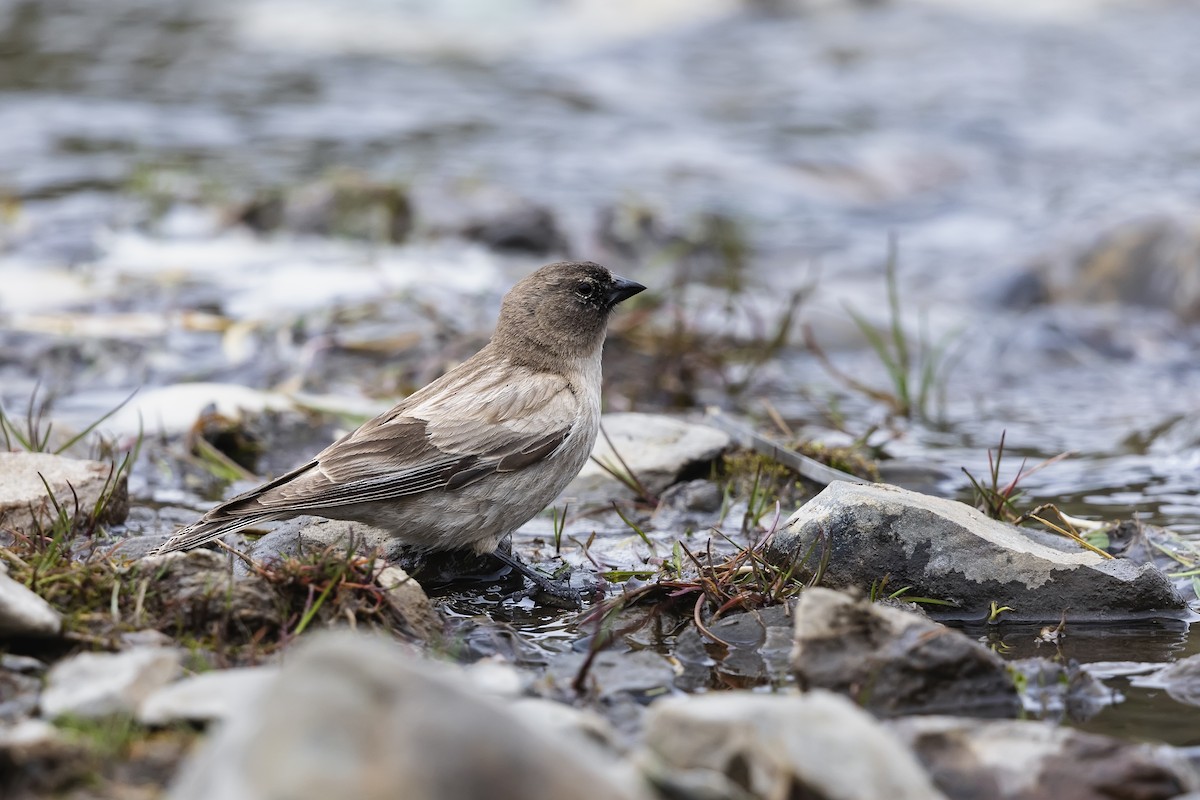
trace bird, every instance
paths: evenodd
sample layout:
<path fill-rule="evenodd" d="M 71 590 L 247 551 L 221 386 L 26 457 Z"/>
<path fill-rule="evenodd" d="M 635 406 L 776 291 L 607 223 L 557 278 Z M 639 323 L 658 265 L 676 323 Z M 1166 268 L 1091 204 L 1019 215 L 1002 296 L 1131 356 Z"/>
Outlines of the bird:
<path fill-rule="evenodd" d="M 642 284 L 612 274 L 606 267 L 590 261 L 565 261 L 544 265 L 518 282 L 503 298 L 496 328 L 488 343 L 477 353 L 388 410 L 339 439 L 294 470 L 219 504 L 152 551 L 156 555 L 197 548 L 244 527 L 306 515 L 360 522 L 384 530 L 419 552 L 463 550 L 492 554 L 538 583 L 538 576 L 498 546 L 506 536 L 543 510 L 577 475 L 590 456 L 600 427 L 602 354 L 609 319 L 618 304 L 646 289 Z"/>

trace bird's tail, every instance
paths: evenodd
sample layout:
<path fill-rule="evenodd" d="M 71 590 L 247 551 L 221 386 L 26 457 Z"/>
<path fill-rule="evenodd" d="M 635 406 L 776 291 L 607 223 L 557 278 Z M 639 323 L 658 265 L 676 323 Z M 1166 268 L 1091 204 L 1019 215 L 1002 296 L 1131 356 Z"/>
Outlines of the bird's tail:
<path fill-rule="evenodd" d="M 171 552 L 194 549 L 215 540 L 225 534 L 262 522 L 291 518 L 297 515 L 297 511 L 289 511 L 286 506 L 270 508 L 264 506 L 264 501 L 275 489 L 288 483 L 315 467 L 317 462 L 311 461 L 267 483 L 236 496 L 212 509 L 192 525 L 182 529 L 161 545 L 153 550 L 150 555 L 158 555 Z"/>
<path fill-rule="evenodd" d="M 159 555 L 171 552 L 194 549 L 215 540 L 224 535 L 257 523 L 278 519 L 285 515 L 269 512 L 261 512 L 256 514 L 234 515 L 227 512 L 225 506 L 220 506 L 211 511 L 195 523 L 178 531 L 175 535 L 153 550 L 149 555 Z"/>

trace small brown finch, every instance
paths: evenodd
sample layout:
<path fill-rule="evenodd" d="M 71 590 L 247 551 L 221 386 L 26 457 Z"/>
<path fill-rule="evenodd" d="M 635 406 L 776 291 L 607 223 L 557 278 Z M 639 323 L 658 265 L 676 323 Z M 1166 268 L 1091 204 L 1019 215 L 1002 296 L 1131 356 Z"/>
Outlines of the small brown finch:
<path fill-rule="evenodd" d="M 420 551 L 469 549 L 482 554 L 495 551 L 500 541 L 547 506 L 579 472 L 591 453 L 599 429 L 602 351 L 609 317 L 616 305 L 646 288 L 592 262 L 561 262 L 544 266 L 519 282 L 504 298 L 495 333 L 485 347 L 457 367 L 336 442 L 293 471 L 219 505 L 156 549 L 156 554 L 194 548 L 249 525 L 307 515 L 361 522 L 387 531 Z M 496 554 L 510 564 L 507 553 Z"/>

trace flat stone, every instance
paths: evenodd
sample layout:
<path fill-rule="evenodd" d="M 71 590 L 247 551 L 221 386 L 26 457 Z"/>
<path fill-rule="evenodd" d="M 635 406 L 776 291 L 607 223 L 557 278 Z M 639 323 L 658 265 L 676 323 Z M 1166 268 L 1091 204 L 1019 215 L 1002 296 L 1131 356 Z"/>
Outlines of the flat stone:
<path fill-rule="evenodd" d="M 145 725 L 162 726 L 177 722 L 212 722 L 225 720 L 261 694 L 278 673 L 278 669 L 267 667 L 216 670 L 195 675 L 159 688 L 145 698 L 137 710 L 137 720 Z"/>
<path fill-rule="evenodd" d="M 1200 787 L 1200 777 L 1180 752 L 1169 746 L 1127 742 L 1041 722 L 1007 720 L 995 721 L 939 716 L 914 716 L 888 722 L 888 726 L 911 746 L 939 788 L 952 797 L 985 797 L 997 800 L 1165 800 Z"/>
<path fill-rule="evenodd" d="M 849 696 L 876 714 L 939 713 L 1015 714 L 1020 707 L 1017 691 L 1002 658 L 964 634 L 916 614 L 876 604 L 829 589 L 815 587 L 803 591 L 795 611 L 795 638 L 790 664 L 801 686 L 829 689 Z"/>
<path fill-rule="evenodd" d="M 36 637 L 53 636 L 61 632 L 62 616 L 38 595 L 0 571 L 0 638 L 6 638 L 26 636 Z"/>
<path fill-rule="evenodd" d="M 911 595 L 950 600 L 958 607 L 953 613 L 939 605 L 937 614 L 978 619 L 987 615 L 991 603 L 1012 608 L 1006 619 L 1043 622 L 1108 620 L 1160 616 L 1176 617 L 1186 612 L 1186 603 L 1162 571 L 1150 564 L 1138 564 L 1126 559 L 1106 559 L 1064 538 L 1001 523 L 964 504 L 880 484 L 864 485 L 835 482 L 795 512 L 764 548 L 767 559 L 786 569 L 807 557 L 794 571 L 803 576 L 815 569 L 826 546 L 830 555 L 821 583 L 834 588 L 853 587 L 864 591 L 886 575 L 891 586 L 909 586 Z"/>
<path fill-rule="evenodd" d="M 292 651 L 281 670 L 256 700 L 242 705 L 184 766 L 168 796 L 175 800 L 263 800 L 282 797 L 299 800 L 351 797 L 361 800 L 445 800 L 558 800 L 565 797 L 601 800 L 644 800 L 648 794 L 618 762 L 605 760 L 600 750 L 531 726 L 495 699 L 472 690 L 457 671 L 413 657 L 388 639 L 339 632 L 313 636 Z"/>
<path fill-rule="evenodd" d="M 709 694 L 665 698 L 653 704 L 647 714 L 642 761 L 652 780 L 666 790 L 665 796 L 761 798 L 811 797 L 826 800 L 935 800 L 944 798 L 915 757 L 898 738 L 867 713 L 843 697 L 825 691 L 766 695 L 744 691 L 728 691 Z"/>
<path fill-rule="evenodd" d="M 41 700 L 42 716 L 51 719 L 67 715 L 90 718 L 119 714 L 134 714 L 142 702 L 151 694 L 174 679 L 179 674 L 182 654 L 179 650 L 163 648 L 139 648 L 117 653 L 81 653 L 57 663 L 49 672 Z"/>
<path fill-rule="evenodd" d="M 38 529 L 48 530 L 56 518 L 57 513 L 47 491 L 48 484 L 55 500 L 71 515 L 76 527 L 87 525 L 89 515 L 103 495 L 108 497 L 98 522 L 113 524 L 122 522 L 128 513 L 129 505 L 125 476 L 110 482 L 111 465 L 95 461 L 73 459 L 47 453 L 15 452 L 0 452 L 0 531 L 32 532 Z"/>
<path fill-rule="evenodd" d="M 649 492 L 657 494 L 687 475 L 688 470 L 712 461 L 731 445 L 731 439 L 727 433 L 711 426 L 691 423 L 670 416 L 636 413 L 615 413 L 602 416 L 603 428 L 612 444 L 602 435 L 598 437 L 592 456 L 575 479 L 563 493 L 563 498 L 579 498 L 578 502 L 606 502 L 612 499 L 631 497 L 635 493 L 611 475 L 598 461 L 623 474 L 630 470 Z"/>

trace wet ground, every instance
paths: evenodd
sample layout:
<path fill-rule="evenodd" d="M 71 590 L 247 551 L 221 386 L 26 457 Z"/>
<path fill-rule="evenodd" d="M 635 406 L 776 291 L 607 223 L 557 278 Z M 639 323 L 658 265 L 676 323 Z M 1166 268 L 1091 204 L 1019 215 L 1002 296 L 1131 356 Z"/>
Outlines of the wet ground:
<path fill-rule="evenodd" d="M 1029 16 L 993 4 L 905 3 L 781 16 L 710 3 L 649 3 L 618 17 L 592 3 L 420 4 L 305 2 L 2 2 L 0 7 L 0 401 L 18 414 L 39 384 L 62 428 L 92 420 L 136 389 L 147 442 L 133 482 L 135 532 L 180 524 L 227 488 L 200 469 L 179 466 L 179 438 L 214 392 L 162 389 L 205 380 L 278 391 L 267 398 L 218 392 L 231 405 L 267 405 L 302 392 L 307 406 L 338 412 L 262 426 L 268 450 L 259 472 L 277 473 L 329 440 L 341 426 L 416 388 L 474 350 L 488 334 L 502 291 L 518 276 L 562 251 L 608 263 L 651 288 L 616 324 L 607 359 L 609 409 L 696 410 L 711 403 L 768 425 L 767 403 L 798 433 L 838 442 L 863 436 L 943 492 L 969 496 L 962 466 L 979 476 L 1005 430 L 1011 478 L 1020 459 L 1074 455 L 1026 480 L 1027 503 L 1050 502 L 1083 517 L 1140 517 L 1191 535 L 1200 530 L 1199 328 L 1186 315 L 1144 305 L 1059 303 L 1021 308 L 1000 302 L 1039 258 L 1075 253 L 1120 221 L 1189 208 L 1200 194 L 1195 132 L 1200 7 L 1192 3 L 1051 3 Z M 841 371 L 886 390 L 887 373 L 844 307 L 886 324 L 884 265 L 890 233 L 898 238 L 900 303 L 910 336 L 948 345 L 924 421 L 901 419 L 833 377 L 802 341 L 802 322 Z M 1084 661 L 1165 661 L 1198 651 L 1184 628 L 1072 635 L 1066 656 Z M 1122 687 L 1128 699 L 1087 726 L 1195 745 L 1195 717 L 1151 690 Z M 578 649 L 578 631 L 565 618 L 509 604 L 514 632 L 536 654 Z M 620 521 L 585 519 L 578 526 L 630 552 Z M 108 427 L 126 447 L 137 434 L 138 417 L 126 414 Z M 999 630 L 1005 645 L 1021 650 L 1025 632 Z M 639 647 L 673 648 L 673 631 Z M 791 293 L 800 291 L 795 324 L 786 324 Z M 411 220 L 385 190 L 396 190 L 411 206 Z M 339 206 L 338 184 L 362 206 Z"/>

